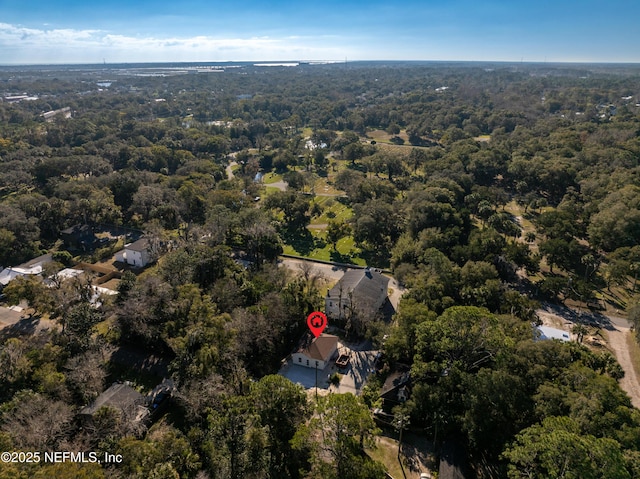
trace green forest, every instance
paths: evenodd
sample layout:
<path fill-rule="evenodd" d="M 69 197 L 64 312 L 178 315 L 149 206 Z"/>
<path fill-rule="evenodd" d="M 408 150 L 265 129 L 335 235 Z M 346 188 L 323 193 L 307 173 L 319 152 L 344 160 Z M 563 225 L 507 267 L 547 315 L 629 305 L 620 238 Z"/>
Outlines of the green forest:
<path fill-rule="evenodd" d="M 606 340 L 614 328 L 608 317 L 627 318 L 640 338 L 640 310 L 637 283 L 640 260 L 640 67 L 608 65 L 357 62 L 343 64 L 260 67 L 247 64 L 204 71 L 178 65 L 148 65 L 0 68 L 0 268 L 20 267 L 42 255 L 51 255 L 39 274 L 15 277 L 0 290 L 2 307 L 22 306 L 22 320 L 0 330 L 0 452 L 40 452 L 39 461 L 0 461 L 0 479 L 44 478 L 235 479 L 244 478 L 383 479 L 391 465 L 377 454 L 379 436 L 420 438 L 428 443 L 432 463 L 436 465 L 444 444 L 456 444 L 464 457 L 466 478 L 640 478 L 640 413 L 619 383 L 626 374 Z M 282 266 L 282 255 L 375 268 L 395 278 L 405 292 L 392 318 L 358 312 L 331 325 L 344 340 L 366 340 L 381 351 L 380 363 L 360 394 L 315 395 L 276 373 L 307 332 L 306 315 L 322 308 L 331 282 L 310 268 L 298 270 Z M 144 396 L 166 377 L 174 386 L 169 406 L 144 425 L 117 408 L 103 406 L 86 422 L 79 413 L 113 383 L 125 383 Z M 146 238 L 150 253 L 150 266 L 114 272 L 113 292 L 96 299 L 94 287 L 115 253 L 137 238 Z M 541 307 L 577 311 L 597 320 L 574 323 L 571 342 L 537 339 Z M 375 415 L 384 381 L 398 371 L 410 371 L 411 395 L 389 413 L 394 420 L 384 425 Z M 117 462 L 46 462 L 44 451 L 92 451 L 120 456 Z M 68 230 L 88 224 L 91 243 L 68 243 Z M 93 272 L 68 279 L 63 272 L 81 263 Z M 632 339 L 629 349 L 640 376 L 640 352 Z M 405 464 L 406 478 L 419 476 Z"/>

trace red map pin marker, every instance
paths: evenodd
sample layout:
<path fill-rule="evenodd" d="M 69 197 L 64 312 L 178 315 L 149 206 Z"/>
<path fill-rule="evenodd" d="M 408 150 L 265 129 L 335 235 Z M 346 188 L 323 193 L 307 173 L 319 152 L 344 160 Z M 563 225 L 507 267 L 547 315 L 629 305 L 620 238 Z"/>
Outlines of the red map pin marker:
<path fill-rule="evenodd" d="M 309 328 L 316 338 L 321 335 L 323 331 L 327 325 L 327 318 L 325 314 L 319 311 L 315 311 L 310 314 L 307 319 L 307 324 Z"/>

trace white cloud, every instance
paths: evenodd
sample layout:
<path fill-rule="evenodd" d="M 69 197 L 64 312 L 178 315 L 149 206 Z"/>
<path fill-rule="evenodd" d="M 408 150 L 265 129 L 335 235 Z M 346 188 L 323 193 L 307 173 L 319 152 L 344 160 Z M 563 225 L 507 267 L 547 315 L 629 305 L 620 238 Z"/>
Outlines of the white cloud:
<path fill-rule="evenodd" d="M 111 62 L 166 61 L 212 61 L 235 60 L 328 59 L 344 57 L 344 47 L 334 46 L 336 38 L 327 37 L 323 39 L 296 37 L 279 38 L 261 37 L 239 38 L 219 38 L 201 35 L 187 38 L 173 37 L 135 37 L 99 30 L 49 29 L 37 29 L 0 23 L 0 64 L 31 63 L 62 63 L 99 62 L 104 58 Z"/>
<path fill-rule="evenodd" d="M 15 44 L 34 46 L 42 45 L 49 46 L 53 44 L 63 45 L 68 42 L 85 42 L 99 37 L 101 33 L 99 30 L 87 30 L 57 29 L 43 30 L 11 25 L 4 23 L 0 23 L 0 45 L 16 46 Z"/>

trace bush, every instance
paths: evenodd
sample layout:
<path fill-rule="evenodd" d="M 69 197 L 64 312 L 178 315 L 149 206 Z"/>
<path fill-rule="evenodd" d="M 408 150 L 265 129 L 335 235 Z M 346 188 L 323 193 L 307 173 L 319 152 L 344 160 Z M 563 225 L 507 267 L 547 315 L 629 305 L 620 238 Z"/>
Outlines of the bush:
<path fill-rule="evenodd" d="M 58 262 L 62 264 L 66 267 L 72 266 L 73 262 L 74 262 L 73 257 L 68 251 L 57 251 L 53 253 L 52 252 L 52 257 L 53 261 Z"/>

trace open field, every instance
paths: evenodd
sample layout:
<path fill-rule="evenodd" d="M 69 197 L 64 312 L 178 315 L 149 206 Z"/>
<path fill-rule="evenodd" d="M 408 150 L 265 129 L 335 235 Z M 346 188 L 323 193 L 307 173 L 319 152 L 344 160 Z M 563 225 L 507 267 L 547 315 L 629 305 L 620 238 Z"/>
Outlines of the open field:
<path fill-rule="evenodd" d="M 367 137 L 374 140 L 378 143 L 391 143 L 390 139 L 396 136 L 402 138 L 405 142 L 405 144 L 408 144 L 408 136 L 405 130 L 401 130 L 397 135 L 390 134 L 384 130 L 375 130 L 367 132 Z"/>

